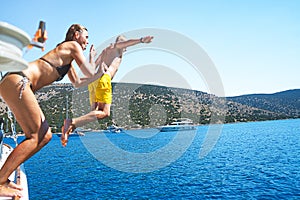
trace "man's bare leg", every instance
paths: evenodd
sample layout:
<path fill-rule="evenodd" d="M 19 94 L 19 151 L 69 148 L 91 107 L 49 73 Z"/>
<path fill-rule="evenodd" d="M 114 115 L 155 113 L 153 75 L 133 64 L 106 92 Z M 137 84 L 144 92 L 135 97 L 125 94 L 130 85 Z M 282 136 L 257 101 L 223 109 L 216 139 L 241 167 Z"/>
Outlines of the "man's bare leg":
<path fill-rule="evenodd" d="M 65 119 L 64 122 L 64 124 L 62 128 L 62 134 L 60 139 L 61 139 L 62 146 L 66 147 L 65 146 L 67 145 L 69 134 L 73 132 L 76 128 L 74 124 L 73 126 L 72 119 Z"/>
<path fill-rule="evenodd" d="M 104 109 L 102 110 L 94 110 L 85 115 L 81 116 L 77 118 L 69 119 L 65 119 L 64 121 L 64 125 L 62 128 L 61 142 L 64 147 L 67 145 L 69 134 L 73 132 L 76 128 L 76 127 L 80 127 L 88 123 L 96 121 L 99 119 L 103 119 L 109 116 L 110 114 L 110 108 L 111 104 L 98 103 L 96 109 Z"/>

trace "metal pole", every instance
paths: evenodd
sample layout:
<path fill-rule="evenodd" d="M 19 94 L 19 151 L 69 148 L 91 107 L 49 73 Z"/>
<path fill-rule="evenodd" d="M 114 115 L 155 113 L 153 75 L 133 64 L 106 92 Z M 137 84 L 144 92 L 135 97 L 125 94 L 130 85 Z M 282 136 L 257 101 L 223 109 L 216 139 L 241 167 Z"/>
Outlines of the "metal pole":
<path fill-rule="evenodd" d="M 66 94 L 66 119 L 69 119 L 68 112 L 68 96 Z"/>

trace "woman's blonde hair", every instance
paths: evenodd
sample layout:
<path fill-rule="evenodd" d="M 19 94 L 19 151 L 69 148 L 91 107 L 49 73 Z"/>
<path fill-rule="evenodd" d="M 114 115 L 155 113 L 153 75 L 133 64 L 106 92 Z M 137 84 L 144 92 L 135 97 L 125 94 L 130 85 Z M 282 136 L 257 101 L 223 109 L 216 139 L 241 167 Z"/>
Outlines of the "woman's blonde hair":
<path fill-rule="evenodd" d="M 79 24 L 74 24 L 72 25 L 71 25 L 66 34 L 65 42 L 66 41 L 72 41 L 73 39 L 73 37 L 75 33 L 75 32 L 79 31 L 77 32 L 83 32 L 83 30 L 88 31 L 87 28 L 86 28 L 83 26 Z"/>

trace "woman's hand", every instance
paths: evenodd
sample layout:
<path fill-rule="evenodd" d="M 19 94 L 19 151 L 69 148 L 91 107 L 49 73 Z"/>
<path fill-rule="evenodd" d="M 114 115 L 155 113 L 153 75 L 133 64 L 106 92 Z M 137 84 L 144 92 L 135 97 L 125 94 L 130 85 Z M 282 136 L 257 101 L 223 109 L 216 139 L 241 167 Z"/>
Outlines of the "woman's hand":
<path fill-rule="evenodd" d="M 107 71 L 108 67 L 103 61 L 101 65 L 98 69 L 97 71 L 97 75 L 98 73 L 103 74 Z"/>

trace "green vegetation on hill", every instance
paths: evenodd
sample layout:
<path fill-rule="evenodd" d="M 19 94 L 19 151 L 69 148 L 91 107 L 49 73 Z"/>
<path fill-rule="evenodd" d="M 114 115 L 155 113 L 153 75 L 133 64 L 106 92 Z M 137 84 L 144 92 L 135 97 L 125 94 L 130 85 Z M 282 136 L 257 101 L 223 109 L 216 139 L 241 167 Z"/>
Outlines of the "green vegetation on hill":
<path fill-rule="evenodd" d="M 245 95 L 234 97 L 228 97 L 227 99 L 230 101 L 236 102 L 245 105 L 276 113 L 282 116 L 282 118 L 300 118 L 300 89 L 295 89 L 293 90 L 289 90 L 272 94 L 255 94 Z"/>
<path fill-rule="evenodd" d="M 83 128 L 104 129 L 113 123 L 125 128 L 140 128 L 155 127 L 168 124 L 175 118 L 189 118 L 193 120 L 195 124 L 224 123 L 255 121 L 296 118 L 300 118 L 300 90 L 293 90 L 277 93 L 270 95 L 247 95 L 235 97 L 222 98 L 217 96 L 199 91 L 150 85 L 144 85 L 124 83 L 113 83 L 113 103 L 111 109 L 111 115 L 109 118 L 93 123 L 88 124 Z M 89 100 L 87 88 L 74 89 L 71 84 L 54 84 L 37 91 L 36 96 L 47 119 L 54 132 L 59 132 L 64 120 L 68 114 L 69 118 L 79 116 L 88 113 L 90 110 Z M 1 117 L 6 117 L 6 104 L 0 101 L 0 105 Z"/>

